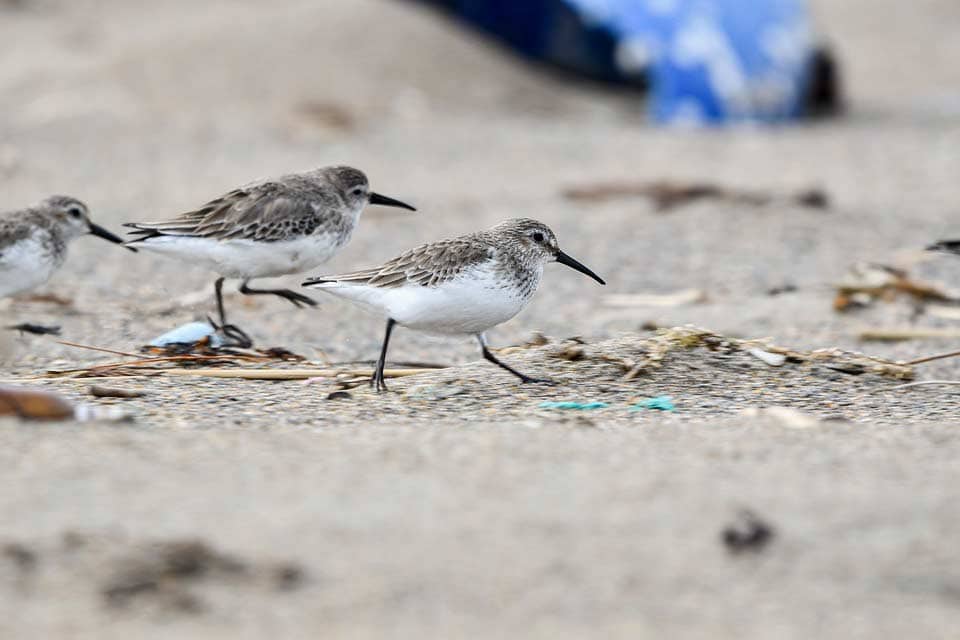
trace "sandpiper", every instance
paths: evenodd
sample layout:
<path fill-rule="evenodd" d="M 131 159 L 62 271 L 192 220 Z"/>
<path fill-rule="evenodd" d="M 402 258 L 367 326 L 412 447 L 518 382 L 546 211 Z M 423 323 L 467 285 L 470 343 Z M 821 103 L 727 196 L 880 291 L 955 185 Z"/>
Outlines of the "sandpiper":
<path fill-rule="evenodd" d="M 317 304 L 311 298 L 287 289 L 253 289 L 248 286 L 251 279 L 300 273 L 324 263 L 348 243 L 366 203 L 416 210 L 408 204 L 373 192 L 364 173 L 352 167 L 331 166 L 254 182 L 238 188 L 172 220 L 152 223 L 129 223 L 124 225 L 135 229 L 130 245 L 174 256 L 203 266 L 221 275 L 214 283 L 221 330 L 239 346 L 249 346 L 253 343 L 245 332 L 227 322 L 222 299 L 222 286 L 226 278 L 241 279 L 240 292 L 246 295 L 270 294 L 285 298 L 297 306 Z"/>
<path fill-rule="evenodd" d="M 90 221 L 86 204 L 72 197 L 57 195 L 48 198 L 33 206 L 0 215 L 0 297 L 6 297 L 32 289 L 46 282 L 65 261 L 69 242 L 82 235 L 91 234 L 119 244 L 123 243 L 122 239 L 100 226 Z M 10 327 L 36 333 L 56 333 L 56 328 L 48 328 L 30 324 L 24 324 Z"/>
<path fill-rule="evenodd" d="M 420 246 L 378 267 L 347 274 L 311 278 L 302 284 L 352 301 L 387 316 L 386 332 L 371 384 L 378 392 L 386 389 L 383 373 L 390 336 L 395 325 L 435 334 L 470 335 L 477 337 L 484 358 L 520 378 L 522 382 L 550 382 L 523 374 L 497 359 L 488 348 L 485 332 L 515 316 L 529 301 L 539 284 L 546 262 L 555 261 L 568 266 L 605 285 L 603 280 L 587 267 L 560 250 L 554 233 L 543 223 L 530 219 L 511 219 L 487 230 Z"/>

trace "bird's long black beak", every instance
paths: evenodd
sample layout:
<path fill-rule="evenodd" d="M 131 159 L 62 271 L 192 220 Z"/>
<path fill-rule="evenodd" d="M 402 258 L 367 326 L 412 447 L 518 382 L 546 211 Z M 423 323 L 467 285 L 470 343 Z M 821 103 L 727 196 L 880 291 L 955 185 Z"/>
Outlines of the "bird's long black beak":
<path fill-rule="evenodd" d="M 960 240 L 948 240 L 937 242 L 926 247 L 926 251 L 939 251 L 960 254 Z"/>
<path fill-rule="evenodd" d="M 578 261 L 566 254 L 562 251 L 558 250 L 556 254 L 556 262 L 565 265 L 590 277 L 602 285 L 606 284 L 604 280 L 587 267 Z"/>
<path fill-rule="evenodd" d="M 389 206 L 407 209 L 411 211 L 416 211 L 415 207 L 398 200 L 374 192 L 370 192 L 369 197 L 369 203 L 375 205 Z"/>
<path fill-rule="evenodd" d="M 91 234 L 117 244 L 124 244 L 124 240 L 106 229 L 94 223 L 89 223 L 90 233 Z M 138 251 L 135 248 L 124 245 L 124 247 L 134 252 Z"/>

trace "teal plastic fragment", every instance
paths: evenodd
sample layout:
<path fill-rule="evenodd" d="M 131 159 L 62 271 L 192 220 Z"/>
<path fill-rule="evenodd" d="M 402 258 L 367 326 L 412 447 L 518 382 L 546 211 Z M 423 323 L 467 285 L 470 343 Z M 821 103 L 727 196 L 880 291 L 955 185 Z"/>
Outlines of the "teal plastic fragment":
<path fill-rule="evenodd" d="M 648 409 L 672 412 L 675 411 L 675 406 L 670 396 L 656 396 L 638 402 L 631 406 L 630 411 L 633 412 Z"/>
<path fill-rule="evenodd" d="M 585 403 L 569 401 L 544 401 L 539 404 L 539 408 L 558 409 L 588 410 L 604 408 L 608 406 L 608 403 L 598 401 Z"/>

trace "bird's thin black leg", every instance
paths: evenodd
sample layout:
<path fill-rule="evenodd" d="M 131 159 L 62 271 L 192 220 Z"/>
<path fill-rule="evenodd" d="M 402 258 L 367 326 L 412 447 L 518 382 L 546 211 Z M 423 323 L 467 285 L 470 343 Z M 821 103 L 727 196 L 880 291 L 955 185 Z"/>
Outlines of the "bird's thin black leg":
<path fill-rule="evenodd" d="M 317 302 L 307 296 L 288 289 L 271 289 L 267 290 L 257 289 L 253 289 L 248 286 L 249 280 L 244 280 L 238 290 L 245 295 L 274 295 L 280 297 L 289 301 L 299 308 L 303 306 L 317 306 Z"/>
<path fill-rule="evenodd" d="M 221 326 L 225 326 L 228 324 L 226 318 L 222 295 L 222 288 L 225 278 L 220 276 L 215 282 L 215 289 L 216 299 L 220 323 Z"/>
<path fill-rule="evenodd" d="M 378 393 L 382 391 L 388 391 L 384 379 L 384 371 L 388 347 L 392 331 L 396 323 L 392 318 L 388 318 L 385 334 L 380 355 L 376 365 L 376 369 L 371 379 L 370 384 Z"/>
<path fill-rule="evenodd" d="M 539 383 L 554 384 L 552 380 L 546 379 L 534 378 L 526 375 L 518 371 L 496 358 L 488 348 L 484 334 L 477 334 L 477 338 L 482 350 L 483 357 L 487 360 L 506 370 L 519 378 L 524 383 Z"/>
<path fill-rule="evenodd" d="M 220 276 L 215 282 L 215 291 L 220 324 L 219 326 L 214 325 L 214 329 L 221 332 L 230 341 L 224 346 L 229 346 L 243 348 L 250 348 L 254 343 L 248 334 L 238 327 L 227 322 L 225 312 L 222 294 L 222 288 L 225 278 Z"/>

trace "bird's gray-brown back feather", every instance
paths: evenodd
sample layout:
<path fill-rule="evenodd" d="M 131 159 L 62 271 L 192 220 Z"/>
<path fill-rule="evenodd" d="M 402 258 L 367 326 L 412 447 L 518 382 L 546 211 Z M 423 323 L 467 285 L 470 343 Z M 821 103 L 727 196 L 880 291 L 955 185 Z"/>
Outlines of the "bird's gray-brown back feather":
<path fill-rule="evenodd" d="M 315 284 L 334 282 L 389 288 L 412 284 L 431 287 L 453 279 L 467 270 L 494 258 L 496 250 L 493 244 L 487 241 L 484 232 L 458 238 L 421 245 L 375 268 L 344 274 L 320 277 L 309 280 L 304 284 Z"/>
<path fill-rule="evenodd" d="M 239 188 L 209 202 L 199 209 L 185 213 L 172 220 L 153 223 L 129 223 L 124 225 L 136 229 L 132 234 L 136 236 L 133 242 L 163 235 L 207 238 L 219 240 L 243 239 L 267 242 L 297 238 L 321 232 L 347 233 L 354 222 L 352 217 L 339 212 L 342 203 L 335 194 L 304 177 L 293 175 L 276 180 L 261 182 Z"/>
<path fill-rule="evenodd" d="M 42 233 L 44 243 L 49 246 L 51 253 L 62 253 L 65 248 L 65 242 L 55 225 L 34 208 L 29 208 L 0 214 L 0 268 L 5 268 L 4 255 L 12 246 L 36 233 Z"/>

